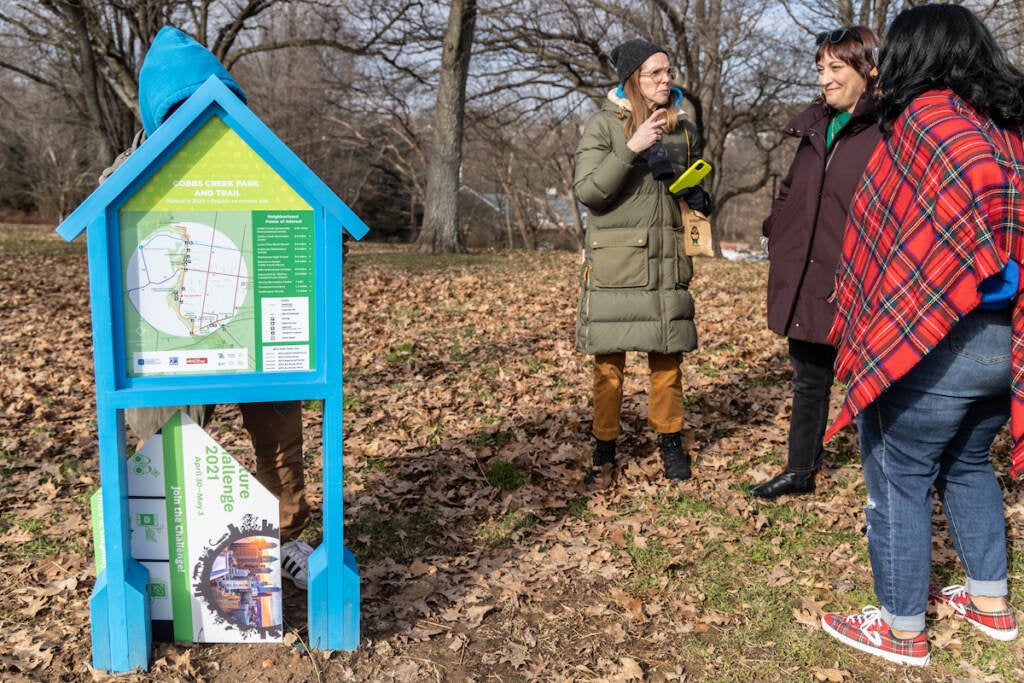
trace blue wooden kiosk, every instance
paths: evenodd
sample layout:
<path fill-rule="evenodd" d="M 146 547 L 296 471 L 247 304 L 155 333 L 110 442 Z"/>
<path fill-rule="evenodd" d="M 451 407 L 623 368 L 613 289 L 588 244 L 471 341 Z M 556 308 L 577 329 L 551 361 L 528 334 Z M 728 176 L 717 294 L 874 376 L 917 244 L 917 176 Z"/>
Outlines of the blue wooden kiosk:
<path fill-rule="evenodd" d="M 130 554 L 124 419 L 125 408 L 227 403 L 321 399 L 323 407 L 323 541 L 310 558 L 308 596 L 309 642 L 315 649 L 354 649 L 359 644 L 359 576 L 354 556 L 345 548 L 342 485 L 342 229 L 358 240 L 368 232 L 367 226 L 225 85 L 212 76 L 171 117 L 56 229 L 69 242 L 86 231 L 90 288 L 98 425 L 99 468 L 103 490 L 105 568 L 98 576 L 90 603 L 94 667 L 119 672 L 149 667 L 152 641 L 147 571 Z M 239 254 L 250 254 L 228 273 L 246 293 L 225 294 L 223 268 L 207 265 L 209 288 L 202 293 L 212 312 L 185 296 L 195 294 L 198 243 L 185 236 L 179 261 L 150 247 L 146 282 L 140 284 L 137 267 L 129 276 L 128 261 L 147 254 L 148 236 L 159 226 L 193 226 L 194 235 L 233 235 Z M 152 305 L 164 296 L 178 320 L 195 326 L 195 336 L 175 346 L 174 337 L 153 328 L 137 308 L 142 296 Z M 161 289 L 155 271 L 169 268 L 188 273 L 190 291 Z M 232 334 L 243 339 L 226 342 L 224 319 L 233 320 Z M 239 307 L 217 321 L 216 307 Z M 208 257 L 213 251 L 212 240 L 201 252 Z M 222 334 L 205 334 L 206 323 Z"/>

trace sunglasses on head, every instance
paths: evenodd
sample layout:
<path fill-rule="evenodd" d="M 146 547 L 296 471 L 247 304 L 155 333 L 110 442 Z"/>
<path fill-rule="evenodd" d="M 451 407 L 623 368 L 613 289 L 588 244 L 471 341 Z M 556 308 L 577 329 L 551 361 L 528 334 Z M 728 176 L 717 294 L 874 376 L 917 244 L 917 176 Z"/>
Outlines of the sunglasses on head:
<path fill-rule="evenodd" d="M 825 31 L 818 34 L 815 39 L 815 45 L 819 46 L 827 40 L 831 44 L 836 44 L 841 42 L 848 36 L 852 38 L 858 42 L 863 44 L 863 40 L 857 31 L 847 27 L 843 27 L 829 31 Z"/>

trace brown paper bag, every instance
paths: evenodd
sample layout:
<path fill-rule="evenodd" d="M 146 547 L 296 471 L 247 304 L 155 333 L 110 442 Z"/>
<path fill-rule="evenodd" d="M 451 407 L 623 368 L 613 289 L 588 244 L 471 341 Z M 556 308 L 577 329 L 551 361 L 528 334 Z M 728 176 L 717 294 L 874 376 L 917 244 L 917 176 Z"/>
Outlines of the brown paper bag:
<path fill-rule="evenodd" d="M 709 218 L 702 213 L 691 209 L 684 201 L 680 201 L 680 207 L 682 218 L 682 236 L 685 254 L 689 256 L 703 255 L 708 256 L 714 256 L 714 250 L 712 238 L 711 224 Z"/>

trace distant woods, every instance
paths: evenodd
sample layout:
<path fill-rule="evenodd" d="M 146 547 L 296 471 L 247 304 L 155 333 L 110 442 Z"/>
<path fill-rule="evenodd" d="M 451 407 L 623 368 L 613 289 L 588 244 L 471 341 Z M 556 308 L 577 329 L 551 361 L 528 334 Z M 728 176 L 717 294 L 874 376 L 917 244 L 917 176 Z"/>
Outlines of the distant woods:
<path fill-rule="evenodd" d="M 880 0 L 694 0 L 685 4 L 661 0 L 525 0 L 477 5 L 476 0 L 159 0 L 137 1 L 0 0 L 0 218 L 25 214 L 56 222 L 96 187 L 98 175 L 141 129 L 137 108 L 137 73 L 152 38 L 163 25 L 173 24 L 202 42 L 224 63 L 247 92 L 251 108 L 368 223 L 372 239 L 416 242 L 420 252 L 446 252 L 474 248 L 578 248 L 585 220 L 571 195 L 572 157 L 582 124 L 616 83 L 608 52 L 620 41 L 641 35 L 665 47 L 678 69 L 688 112 L 704 138 L 704 156 L 716 170 L 707 182 L 716 199 L 715 225 L 721 240 L 754 242 L 774 191 L 793 151 L 779 128 L 815 95 L 814 32 L 842 25 L 865 24 L 883 33 L 888 20 L 909 3 Z M 1020 56 L 1024 6 L 992 1 L 967 3 L 984 18 L 1012 55 Z"/>

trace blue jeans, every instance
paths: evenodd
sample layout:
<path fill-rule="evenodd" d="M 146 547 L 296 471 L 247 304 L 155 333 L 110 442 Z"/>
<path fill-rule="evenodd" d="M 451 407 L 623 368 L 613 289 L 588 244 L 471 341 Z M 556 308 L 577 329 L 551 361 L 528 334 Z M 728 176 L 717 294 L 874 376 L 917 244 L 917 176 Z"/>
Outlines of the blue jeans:
<path fill-rule="evenodd" d="M 966 589 L 973 595 L 998 597 L 1007 595 L 1006 535 L 1002 494 L 989 457 L 990 444 L 1010 415 L 1010 309 L 994 312 L 977 310 L 964 317 L 932 351 L 858 416 L 863 472 L 868 491 L 866 510 L 869 549 L 875 588 L 884 619 L 894 630 L 923 631 L 931 569 L 932 525 L 932 485 L 937 489 L 948 521 L 952 540 L 967 576 Z"/>

